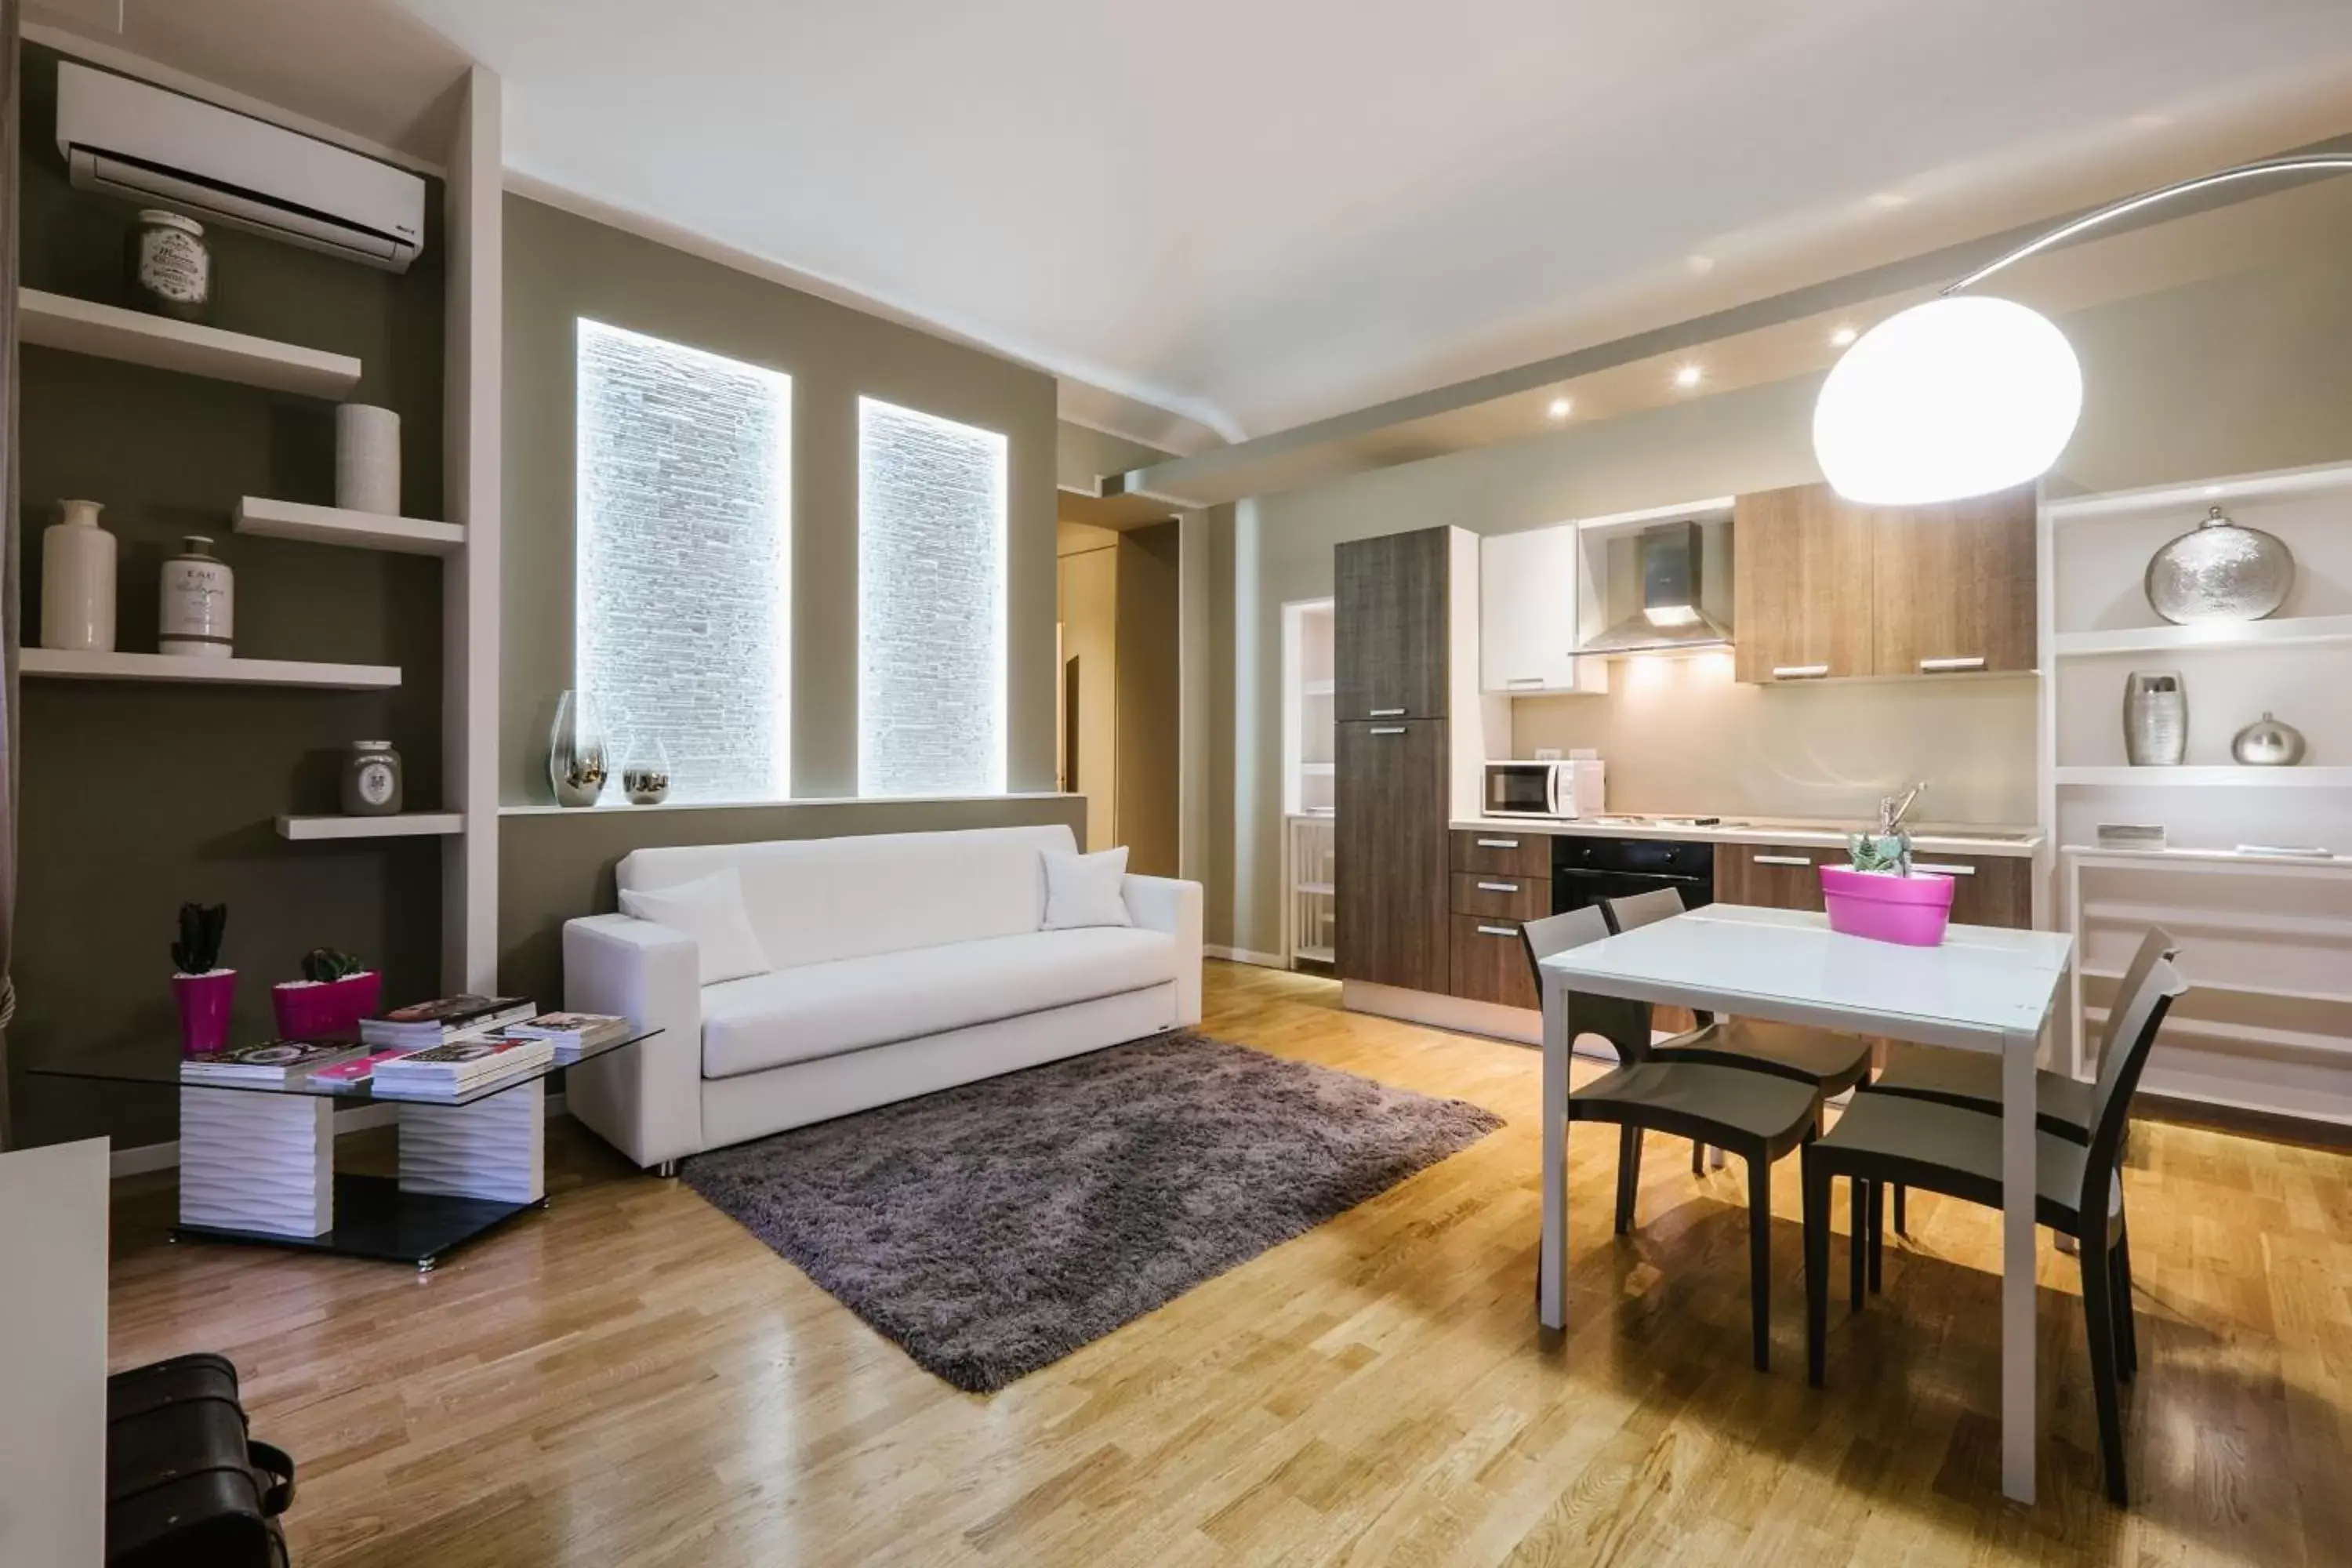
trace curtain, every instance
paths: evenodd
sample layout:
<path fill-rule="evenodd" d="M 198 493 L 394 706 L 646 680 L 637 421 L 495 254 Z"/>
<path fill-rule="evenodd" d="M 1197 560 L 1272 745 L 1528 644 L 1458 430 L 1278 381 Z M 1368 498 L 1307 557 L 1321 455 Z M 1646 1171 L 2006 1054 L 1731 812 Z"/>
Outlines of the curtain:
<path fill-rule="evenodd" d="M 20 0 L 0 0 L 0 1152 L 13 1144 L 7 1037 L 16 1006 L 12 959 L 16 871 L 16 811 L 19 752 L 19 670 L 21 572 L 17 425 L 18 370 L 17 306 L 20 80 L 19 47 Z"/>

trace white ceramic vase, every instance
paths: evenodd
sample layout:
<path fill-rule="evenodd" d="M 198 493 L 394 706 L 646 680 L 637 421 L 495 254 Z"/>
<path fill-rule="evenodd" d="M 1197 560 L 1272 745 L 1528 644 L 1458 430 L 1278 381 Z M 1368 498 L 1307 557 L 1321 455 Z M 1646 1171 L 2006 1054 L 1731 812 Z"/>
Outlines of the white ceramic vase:
<path fill-rule="evenodd" d="M 61 520 L 46 530 L 43 538 L 41 647 L 53 649 L 112 652 L 116 645 L 116 590 L 118 551 L 116 539 L 100 524 L 100 503 L 85 500 L 59 500 Z"/>
<path fill-rule="evenodd" d="M 336 503 L 338 508 L 388 516 L 400 515 L 400 416 L 390 408 L 346 403 L 336 410 Z"/>

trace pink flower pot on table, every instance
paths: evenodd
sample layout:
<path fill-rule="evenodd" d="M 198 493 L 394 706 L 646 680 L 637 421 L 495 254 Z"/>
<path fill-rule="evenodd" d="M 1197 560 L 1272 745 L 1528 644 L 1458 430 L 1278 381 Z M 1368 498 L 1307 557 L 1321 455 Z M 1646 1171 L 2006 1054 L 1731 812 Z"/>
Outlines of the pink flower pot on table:
<path fill-rule="evenodd" d="M 191 1057 L 219 1050 L 226 1046 L 237 973 L 232 969 L 215 969 L 201 974 L 174 973 L 172 984 L 182 1023 L 184 1055 Z"/>
<path fill-rule="evenodd" d="M 1930 947 L 1941 944 L 1948 921 L 1955 884 L 1951 875 L 1924 872 L 1908 877 L 1855 871 L 1849 867 L 1823 866 L 1819 870 L 1831 930 L 1841 933 L 1902 945 Z"/>
<path fill-rule="evenodd" d="M 302 1038 L 356 1034 L 360 1021 L 380 1011 L 381 977 L 378 972 L 369 971 L 325 983 L 286 982 L 272 987 L 272 1000 L 278 1035 L 286 1038 Z"/>

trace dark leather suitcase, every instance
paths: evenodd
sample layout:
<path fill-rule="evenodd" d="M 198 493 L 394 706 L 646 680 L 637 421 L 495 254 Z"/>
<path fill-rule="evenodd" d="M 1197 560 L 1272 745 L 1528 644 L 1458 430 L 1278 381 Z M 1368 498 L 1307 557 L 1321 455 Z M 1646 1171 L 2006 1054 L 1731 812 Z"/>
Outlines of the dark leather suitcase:
<path fill-rule="evenodd" d="M 112 1568 L 280 1568 L 289 1563 L 277 1518 L 293 1500 L 293 1462 L 279 1449 L 251 1439 L 238 1398 L 235 1366 L 221 1355 L 194 1353 L 112 1375 L 108 1380 L 107 1564 Z"/>

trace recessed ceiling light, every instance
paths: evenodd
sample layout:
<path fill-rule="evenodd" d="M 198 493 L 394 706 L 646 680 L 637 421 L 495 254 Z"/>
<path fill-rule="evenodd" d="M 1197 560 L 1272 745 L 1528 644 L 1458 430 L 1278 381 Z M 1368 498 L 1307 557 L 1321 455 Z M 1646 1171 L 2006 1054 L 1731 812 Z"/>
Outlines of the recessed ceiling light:
<path fill-rule="evenodd" d="M 1677 386 L 1686 388 L 1697 385 L 1703 378 L 1703 369 L 1696 364 L 1685 364 L 1675 371 L 1674 380 Z"/>
<path fill-rule="evenodd" d="M 1573 406 L 1572 400 L 1566 396 L 1555 396 L 1549 404 L 1547 409 L 1548 416 L 1555 421 L 1566 419 L 1571 414 Z"/>
<path fill-rule="evenodd" d="M 1832 346 L 1842 348 L 1852 344 L 1859 335 L 1857 330 L 1850 325 L 1841 325 L 1834 330 L 1829 338 Z"/>

